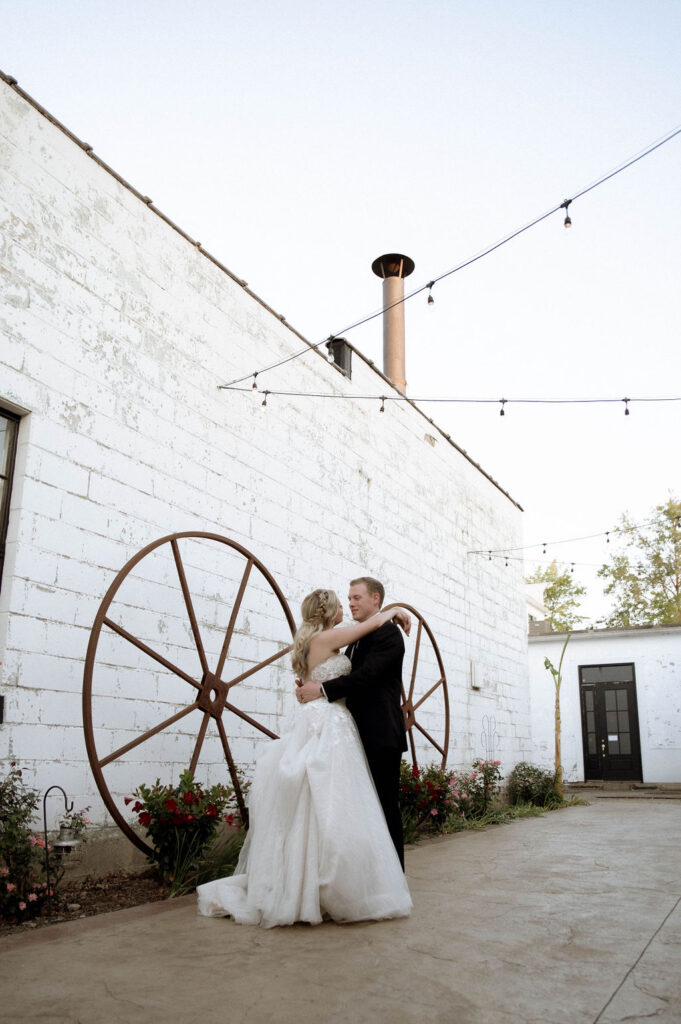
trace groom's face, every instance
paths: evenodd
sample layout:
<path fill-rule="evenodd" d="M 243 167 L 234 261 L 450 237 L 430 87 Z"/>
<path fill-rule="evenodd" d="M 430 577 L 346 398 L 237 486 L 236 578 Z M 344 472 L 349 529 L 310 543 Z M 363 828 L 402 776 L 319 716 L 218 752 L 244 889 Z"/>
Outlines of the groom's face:
<path fill-rule="evenodd" d="M 348 596 L 349 607 L 352 616 L 355 621 L 362 622 L 379 610 L 380 604 L 380 598 L 378 594 L 369 592 L 365 583 L 351 585 Z"/>

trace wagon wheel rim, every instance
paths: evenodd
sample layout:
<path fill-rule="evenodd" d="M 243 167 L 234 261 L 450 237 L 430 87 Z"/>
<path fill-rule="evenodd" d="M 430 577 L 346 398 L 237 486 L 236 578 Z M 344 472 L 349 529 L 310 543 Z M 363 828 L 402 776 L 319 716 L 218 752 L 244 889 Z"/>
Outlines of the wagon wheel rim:
<path fill-rule="evenodd" d="M 402 684 L 402 702 L 401 707 L 413 765 L 418 768 L 418 763 L 414 735 L 414 730 L 418 731 L 424 738 L 441 755 L 441 769 L 446 767 L 449 743 L 450 721 L 448 690 L 445 669 L 439 649 L 433 633 L 423 615 L 411 605 L 399 602 L 385 606 L 384 611 L 398 606 L 410 612 L 418 623 L 412 669 L 408 693 Z M 422 638 L 424 632 L 430 641 L 437 662 L 439 678 L 418 700 L 414 700 Z M 441 744 L 432 737 L 417 719 L 417 712 L 430 698 L 439 694 L 441 689 L 444 708 L 444 738 Z"/>
<path fill-rule="evenodd" d="M 248 815 L 223 716 L 227 711 L 273 739 L 279 738 L 271 730 L 237 707 L 229 699 L 230 689 L 278 661 L 292 650 L 292 644 L 285 646 L 273 655 L 228 680 L 222 680 L 240 607 L 253 569 L 257 570 L 270 586 L 281 607 L 293 638 L 296 625 L 285 597 L 272 575 L 258 558 L 245 547 L 222 535 L 206 532 L 187 531 L 164 536 L 141 549 L 119 571 L 105 594 L 93 623 L 85 661 L 82 700 L 85 741 L 90 765 L 100 794 L 107 809 L 123 833 L 144 853 L 151 854 L 154 848 L 135 833 L 114 800 L 104 776 L 104 768 L 193 712 L 202 712 L 195 744 L 188 768 L 194 775 L 210 720 L 214 719 L 234 790 L 242 823 L 247 827 Z M 179 711 L 148 729 L 140 736 L 102 757 L 98 756 L 92 712 L 92 686 L 98 646 L 103 627 L 118 635 L 190 685 L 195 690 L 194 699 Z M 170 545 L 181 591 L 201 669 L 201 675 L 195 678 L 108 617 L 107 613 L 121 586 L 131 572 L 143 559 L 164 545 Z M 215 541 L 240 554 L 246 561 L 229 619 L 215 671 L 211 673 L 187 580 L 178 542 L 183 539 Z"/>

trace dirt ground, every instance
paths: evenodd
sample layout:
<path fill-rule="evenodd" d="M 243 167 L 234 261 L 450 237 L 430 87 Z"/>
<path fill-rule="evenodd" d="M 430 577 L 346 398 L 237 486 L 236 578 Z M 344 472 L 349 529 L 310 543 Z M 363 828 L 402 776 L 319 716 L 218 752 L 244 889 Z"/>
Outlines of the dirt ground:
<path fill-rule="evenodd" d="M 19 933 L 63 921 L 68 921 L 168 899 L 168 887 L 161 884 L 149 870 L 138 874 L 115 872 L 103 877 L 82 879 L 77 881 L 63 882 L 59 887 L 56 900 L 52 904 L 52 914 L 48 918 L 46 906 L 42 915 L 29 922 L 18 924 L 11 924 L 0 919 L 0 935 Z"/>

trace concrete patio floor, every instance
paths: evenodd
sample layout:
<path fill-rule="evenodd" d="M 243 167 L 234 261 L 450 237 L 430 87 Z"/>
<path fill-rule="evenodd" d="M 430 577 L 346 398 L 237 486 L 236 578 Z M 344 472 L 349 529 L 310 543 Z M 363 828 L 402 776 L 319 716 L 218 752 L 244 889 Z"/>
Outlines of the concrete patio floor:
<path fill-rule="evenodd" d="M 281 1024 L 351 1022 L 358 1024 L 611 1024 L 626 1021 L 681 1022 L 681 800 L 600 800 L 480 832 L 468 832 L 428 842 L 407 852 L 407 872 L 416 907 L 410 919 L 343 926 L 329 924 L 268 930 L 238 926 L 229 920 L 198 918 L 193 897 L 54 926 L 11 937 L 0 942 L 0 1021 L 4 1024 L 162 1024 Z"/>

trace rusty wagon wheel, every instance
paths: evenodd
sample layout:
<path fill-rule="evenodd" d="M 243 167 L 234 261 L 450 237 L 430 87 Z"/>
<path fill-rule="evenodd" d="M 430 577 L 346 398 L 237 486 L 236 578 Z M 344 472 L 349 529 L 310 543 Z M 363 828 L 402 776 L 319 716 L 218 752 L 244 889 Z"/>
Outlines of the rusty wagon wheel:
<path fill-rule="evenodd" d="M 190 715 L 189 724 L 195 718 L 196 737 L 187 767 L 195 773 L 212 718 L 220 738 L 210 738 L 229 768 L 242 822 L 247 823 L 246 809 L 224 718 L 231 714 L 273 739 L 277 734 L 235 704 L 230 691 L 240 683 L 277 662 L 293 648 L 285 639 L 270 657 L 262 657 L 262 644 L 270 641 L 249 639 L 254 651 L 236 667 L 243 670 L 230 671 L 237 621 L 248 585 L 260 588 L 252 613 L 255 618 L 264 604 L 271 612 L 270 624 L 287 637 L 295 633 L 295 623 L 284 596 L 270 572 L 249 550 L 222 535 L 200 532 L 184 532 L 162 537 L 139 551 L 118 573 L 102 601 L 93 624 L 85 662 L 83 690 L 83 716 L 86 746 L 92 771 L 104 803 L 121 830 L 142 852 L 151 853 L 151 847 L 135 833 L 114 800 L 103 769 L 121 764 L 126 755 L 156 737 L 169 739 L 167 731 Z M 135 701 L 141 668 L 123 664 L 121 646 L 145 666 L 142 671 L 155 678 L 159 704 L 170 703 L 181 707 L 114 750 L 99 751 L 97 745 L 98 723 L 93 716 L 94 704 L 103 699 L 113 711 L 111 695 L 93 698 L 93 676 L 98 668 L 113 689 L 128 671 L 128 704 Z M 173 649 L 174 657 L 166 657 L 158 651 L 159 637 L 140 639 L 138 632 L 150 633 L 150 612 L 144 604 L 145 588 L 153 595 L 161 593 L 166 610 L 171 605 L 184 630 L 185 645 Z M 215 565 L 229 551 L 231 588 L 237 591 L 228 617 L 223 599 L 224 615 L 219 623 L 207 624 L 210 613 L 215 616 L 216 593 L 192 596 L 187 570 L 203 583 L 214 583 Z M 160 634 L 168 628 L 161 611 L 154 624 Z M 195 610 L 196 603 L 206 610 L 202 628 Z M 214 651 L 207 650 L 206 634 L 212 639 Z M 188 563 L 187 550 L 194 556 L 194 565 Z M 186 549 L 183 561 L 181 545 L 196 545 Z M 111 609 L 118 596 L 121 609 Z M 122 726 L 131 730 L 135 722 Z"/>
<path fill-rule="evenodd" d="M 426 749 L 433 748 L 441 756 L 441 768 L 445 769 L 448 755 L 450 721 L 449 702 L 446 675 L 439 649 L 432 631 L 421 613 L 408 604 L 393 602 L 383 610 L 398 606 L 408 610 L 418 623 L 414 640 L 411 673 L 408 692 L 402 687 L 402 708 L 413 765 L 418 766 L 414 729 L 420 734 L 427 745 Z M 436 739 L 421 723 L 429 714 L 435 715 L 436 701 L 440 702 L 437 713 L 443 724 L 437 728 L 443 734 Z M 427 660 L 423 655 L 423 642 L 424 632 L 430 643 L 431 655 Z"/>

